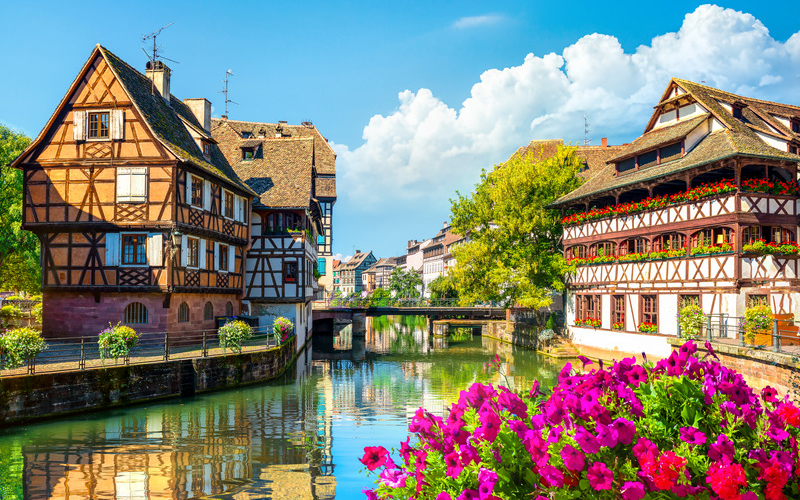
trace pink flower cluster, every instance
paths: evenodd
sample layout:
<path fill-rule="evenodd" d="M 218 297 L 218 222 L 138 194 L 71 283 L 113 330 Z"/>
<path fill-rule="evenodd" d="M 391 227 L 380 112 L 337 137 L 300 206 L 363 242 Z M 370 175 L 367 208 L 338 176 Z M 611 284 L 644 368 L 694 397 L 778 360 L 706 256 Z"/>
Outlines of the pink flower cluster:
<path fill-rule="evenodd" d="M 405 498 L 447 500 L 530 498 L 540 500 L 559 498 L 642 499 L 691 498 L 709 500 L 783 500 L 797 497 L 800 472 L 797 437 L 800 432 L 800 409 L 768 387 L 757 396 L 740 375 L 719 363 L 709 343 L 702 358 L 691 340 L 656 364 L 637 364 L 632 357 L 615 363 L 609 368 L 586 369 L 592 362 L 583 357 L 584 370 L 576 373 L 567 363 L 549 395 L 540 392 L 538 380 L 527 394 L 517 394 L 506 388 L 476 383 L 462 393 L 443 419 L 421 408 L 413 416 L 409 430 L 415 437 L 401 443 L 398 466 L 383 447 L 367 447 L 362 461 L 370 471 L 383 468 L 375 490 L 365 490 L 368 498 Z"/>

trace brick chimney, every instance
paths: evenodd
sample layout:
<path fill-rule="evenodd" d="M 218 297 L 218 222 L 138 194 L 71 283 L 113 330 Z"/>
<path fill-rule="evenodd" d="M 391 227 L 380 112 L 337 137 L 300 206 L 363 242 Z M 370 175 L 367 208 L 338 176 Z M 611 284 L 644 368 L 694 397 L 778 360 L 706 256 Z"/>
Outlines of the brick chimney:
<path fill-rule="evenodd" d="M 156 61 L 155 65 L 150 61 L 148 61 L 146 67 L 146 76 L 154 83 L 154 87 L 165 101 L 170 105 L 170 78 L 171 70 L 161 61 Z"/>
<path fill-rule="evenodd" d="M 607 140 L 606 136 L 605 138 L 604 136 L 601 141 L 601 145 L 603 148 L 608 147 Z"/>
<path fill-rule="evenodd" d="M 194 115 L 206 133 L 210 134 L 211 114 L 211 102 L 204 98 L 193 98 L 191 99 L 185 99 L 184 102 Z"/>

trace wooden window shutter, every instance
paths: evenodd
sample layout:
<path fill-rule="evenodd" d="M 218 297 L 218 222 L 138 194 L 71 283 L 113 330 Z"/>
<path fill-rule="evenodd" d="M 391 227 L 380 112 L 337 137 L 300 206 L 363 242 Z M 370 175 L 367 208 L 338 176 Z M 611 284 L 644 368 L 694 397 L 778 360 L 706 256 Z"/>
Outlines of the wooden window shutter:
<path fill-rule="evenodd" d="M 211 207 L 211 182 L 207 180 L 204 180 L 203 199 L 203 209 L 209 211 L 210 211 Z"/>
<path fill-rule="evenodd" d="M 120 233 L 106 233 L 105 246 L 106 252 L 106 256 L 105 260 L 106 266 L 118 266 L 120 261 Z"/>
<path fill-rule="evenodd" d="M 130 196 L 132 202 L 145 202 L 147 198 L 147 167 L 131 168 L 130 180 Z"/>
<path fill-rule="evenodd" d="M 73 137 L 75 141 L 82 141 L 86 140 L 86 119 L 87 115 L 86 111 L 73 110 Z"/>
<path fill-rule="evenodd" d="M 220 187 L 220 210 L 218 215 L 221 217 L 224 217 L 225 211 L 225 192 L 224 188 Z"/>
<path fill-rule="evenodd" d="M 116 168 L 117 178 L 117 202 L 129 202 L 131 194 L 131 168 L 124 167 Z"/>
<path fill-rule="evenodd" d="M 181 259 L 180 263 L 181 267 L 186 267 L 188 260 L 188 252 L 187 237 L 185 234 L 181 236 Z"/>
<path fill-rule="evenodd" d="M 199 269 L 207 269 L 207 260 L 206 239 L 200 239 L 199 244 Z"/>
<path fill-rule="evenodd" d="M 187 205 L 191 205 L 192 197 L 192 175 L 188 172 L 186 172 L 186 183 L 185 196 L 185 200 L 184 200 Z"/>
<path fill-rule="evenodd" d="M 214 242 L 214 247 L 213 258 L 212 269 L 216 269 L 215 270 L 219 268 L 219 246 L 220 244 L 218 242 Z"/>
<path fill-rule="evenodd" d="M 235 253 L 236 247 L 232 246 L 228 246 L 228 271 L 231 272 L 235 272 L 234 263 L 235 265 Z"/>
<path fill-rule="evenodd" d="M 149 233 L 148 238 L 148 265 L 151 266 L 158 267 L 163 265 L 163 233 Z"/>
<path fill-rule="evenodd" d="M 234 195 L 234 220 L 239 221 L 241 221 L 241 197 L 237 195 Z"/>
<path fill-rule="evenodd" d="M 111 140 L 124 140 L 124 110 L 115 109 L 110 111 L 110 136 Z"/>

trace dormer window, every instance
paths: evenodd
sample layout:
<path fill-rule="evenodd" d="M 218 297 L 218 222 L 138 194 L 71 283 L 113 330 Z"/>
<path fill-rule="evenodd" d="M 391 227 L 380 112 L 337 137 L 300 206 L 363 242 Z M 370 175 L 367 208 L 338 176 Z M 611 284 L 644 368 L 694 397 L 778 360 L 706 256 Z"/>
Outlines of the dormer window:
<path fill-rule="evenodd" d="M 252 137 L 252 133 L 250 132 L 241 132 L 241 135 L 243 139 L 248 139 Z"/>
<path fill-rule="evenodd" d="M 800 134 L 800 118 L 792 118 L 791 121 L 790 127 L 792 131 L 792 132 Z"/>
<path fill-rule="evenodd" d="M 88 139 L 105 139 L 109 138 L 109 112 L 90 112 L 88 115 Z"/>
<path fill-rule="evenodd" d="M 203 141 L 202 145 L 203 149 L 203 153 L 205 157 L 210 157 L 211 153 L 211 145 L 208 141 Z"/>
<path fill-rule="evenodd" d="M 251 147 L 247 148 L 242 148 L 242 160 L 245 161 L 251 161 L 254 159 L 255 153 L 255 148 Z"/>
<path fill-rule="evenodd" d="M 738 119 L 742 119 L 743 117 L 742 112 L 745 107 L 746 106 L 742 103 L 737 103 L 739 102 L 732 104 L 732 114 L 734 118 Z"/>

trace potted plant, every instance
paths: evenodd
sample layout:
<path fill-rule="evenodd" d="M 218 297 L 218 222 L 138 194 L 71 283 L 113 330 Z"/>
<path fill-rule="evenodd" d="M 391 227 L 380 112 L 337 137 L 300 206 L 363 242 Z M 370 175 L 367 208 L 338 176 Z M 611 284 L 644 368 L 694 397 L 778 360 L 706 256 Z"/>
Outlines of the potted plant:
<path fill-rule="evenodd" d="M 273 326 L 273 330 L 275 334 L 280 335 L 281 343 L 282 343 L 289 339 L 292 334 L 294 330 L 294 326 L 292 322 L 287 318 L 283 317 L 279 317 L 274 320 Z"/>
<path fill-rule="evenodd" d="M 639 324 L 638 328 L 639 332 L 648 333 L 658 333 L 658 325 L 653 323 L 647 322 L 643 322 Z"/>
<path fill-rule="evenodd" d="M 695 339 L 699 338 L 702 330 L 704 316 L 701 306 L 692 304 L 685 307 L 680 311 L 678 318 L 682 337 L 689 339 Z"/>
<path fill-rule="evenodd" d="M 617 322 L 612 324 L 612 330 L 620 331 L 624 330 L 624 323 L 622 322 Z"/>
<path fill-rule="evenodd" d="M 99 333 L 98 342 L 99 351 L 102 363 L 108 358 L 116 359 L 123 358 L 127 360 L 131 349 L 137 345 L 139 337 L 137 333 L 130 327 L 117 323 L 117 325 L 111 325 Z"/>
<path fill-rule="evenodd" d="M 219 343 L 224 353 L 226 348 L 230 348 L 234 353 L 241 353 L 242 343 L 252 337 L 252 329 L 246 322 L 239 320 L 235 320 L 227 323 L 218 329 Z"/>
<path fill-rule="evenodd" d="M 3 336 L 0 336 L 0 351 L 5 355 L 5 364 L 4 368 L 10 369 L 19 367 L 38 356 L 41 352 L 47 348 L 45 341 L 41 338 L 40 332 L 30 327 L 23 327 L 6 332 Z"/>
<path fill-rule="evenodd" d="M 746 310 L 742 324 L 744 331 L 744 338 L 747 343 L 753 345 L 772 345 L 772 327 L 773 321 L 771 307 L 764 305 L 755 305 Z"/>

